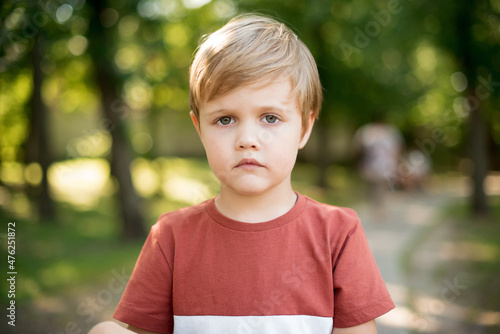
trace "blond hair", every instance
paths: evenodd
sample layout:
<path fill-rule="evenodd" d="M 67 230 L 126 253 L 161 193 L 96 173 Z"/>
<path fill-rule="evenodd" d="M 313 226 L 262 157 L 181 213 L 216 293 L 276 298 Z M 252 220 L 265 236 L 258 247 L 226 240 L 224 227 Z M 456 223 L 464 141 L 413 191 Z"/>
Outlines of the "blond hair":
<path fill-rule="evenodd" d="M 190 83 L 189 100 L 191 109 L 195 116 L 199 118 L 200 105 L 243 85 L 255 84 L 264 80 L 283 79 L 290 80 L 292 87 L 292 96 L 296 97 L 298 106 L 302 114 L 302 126 L 304 131 L 307 127 L 311 111 L 317 118 L 321 107 L 322 97 L 322 89 L 316 64 L 314 59 L 309 50 L 301 40 L 284 24 L 266 16 L 251 14 L 236 16 L 220 29 L 207 37 L 199 47 L 190 69 Z"/>

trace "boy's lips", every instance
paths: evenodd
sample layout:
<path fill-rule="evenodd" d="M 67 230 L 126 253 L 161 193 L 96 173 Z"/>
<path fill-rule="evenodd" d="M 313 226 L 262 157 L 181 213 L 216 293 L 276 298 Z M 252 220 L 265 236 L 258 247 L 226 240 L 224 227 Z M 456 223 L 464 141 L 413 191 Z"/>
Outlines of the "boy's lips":
<path fill-rule="evenodd" d="M 263 165 L 256 160 L 254 159 L 245 158 L 245 159 L 240 160 L 235 167 L 236 168 L 253 169 L 251 168 L 263 167 Z"/>

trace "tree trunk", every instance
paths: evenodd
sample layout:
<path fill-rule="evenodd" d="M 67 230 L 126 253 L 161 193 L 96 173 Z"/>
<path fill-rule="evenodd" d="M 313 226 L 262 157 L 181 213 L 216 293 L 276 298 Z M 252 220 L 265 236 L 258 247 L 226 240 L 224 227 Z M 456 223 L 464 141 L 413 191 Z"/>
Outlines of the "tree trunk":
<path fill-rule="evenodd" d="M 125 125 L 122 118 L 127 115 L 119 112 L 113 107 L 120 102 L 114 91 L 113 83 L 108 76 L 106 69 L 101 66 L 96 66 L 96 75 L 98 84 L 101 91 L 101 97 L 103 112 L 107 126 L 112 138 L 111 157 L 110 162 L 111 170 L 111 174 L 118 181 L 119 187 L 117 196 L 119 201 L 122 219 L 122 233 L 124 238 L 129 239 L 143 238 L 145 235 L 142 216 L 140 212 L 140 199 L 135 190 L 132 181 L 130 169 L 132 158 L 129 146 L 127 140 Z M 123 106 L 118 110 L 128 112 L 127 107 Z"/>
<path fill-rule="evenodd" d="M 484 183 L 488 173 L 489 166 L 487 148 L 486 128 L 481 111 L 481 105 L 479 100 L 475 93 L 475 85 L 477 84 L 476 73 L 477 62 L 472 52 L 474 50 L 473 37 L 471 33 L 473 25 L 472 22 L 476 1 L 468 1 L 462 3 L 458 13 L 457 28 L 459 38 L 460 52 L 463 70 L 469 81 L 469 85 L 466 91 L 469 102 L 469 110 L 468 124 L 469 128 L 468 143 L 469 155 L 473 165 L 471 179 L 473 186 L 473 190 L 471 200 L 471 207 L 473 215 L 482 216 L 489 214 L 489 207 L 484 187 Z"/>
<path fill-rule="evenodd" d="M 469 116 L 469 139 L 468 141 L 470 153 L 470 158 L 473 162 L 472 175 L 471 175 L 473 187 L 471 202 L 473 214 L 480 216 L 486 216 L 489 212 L 489 207 L 484 187 L 486 176 L 487 178 L 489 162 L 488 164 L 487 136 L 486 127 L 480 111 L 479 107 L 470 111 Z"/>
<path fill-rule="evenodd" d="M 110 162 L 112 176 L 117 180 L 119 187 L 117 197 L 119 202 L 122 221 L 122 236 L 127 239 L 142 239 L 146 235 L 140 208 L 140 199 L 133 186 L 130 168 L 132 160 L 132 156 L 126 133 L 125 121 L 130 110 L 122 100 L 118 98 L 117 91 L 121 90 L 123 84 L 117 74 L 113 69 L 112 58 L 113 36 L 110 30 L 103 27 L 99 19 L 100 14 L 106 7 L 105 1 L 93 0 L 88 2 L 94 11 L 89 24 L 89 52 L 93 60 L 96 80 L 101 92 L 101 101 L 104 119 L 103 123 L 112 136 L 112 144 Z"/>
<path fill-rule="evenodd" d="M 41 88 L 44 76 L 40 66 L 42 59 L 42 46 L 39 35 L 35 39 L 31 58 L 33 69 L 33 88 L 31 100 L 30 132 L 26 144 L 26 153 L 25 162 L 38 162 L 42 170 L 42 181 L 36 197 L 39 216 L 40 220 L 45 223 L 54 222 L 55 214 L 54 203 L 51 197 L 47 175 L 47 171 L 53 161 L 48 139 L 47 122 L 47 109 L 43 102 L 41 92 Z"/>

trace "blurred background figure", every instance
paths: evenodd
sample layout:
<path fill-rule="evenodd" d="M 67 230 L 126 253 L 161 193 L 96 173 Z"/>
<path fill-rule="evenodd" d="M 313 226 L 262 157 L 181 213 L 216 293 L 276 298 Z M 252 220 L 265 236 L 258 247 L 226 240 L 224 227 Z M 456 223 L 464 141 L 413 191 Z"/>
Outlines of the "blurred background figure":
<path fill-rule="evenodd" d="M 419 149 L 413 148 L 406 151 L 402 160 L 400 164 L 400 170 L 402 164 L 406 172 L 406 176 L 400 179 L 400 184 L 401 188 L 405 190 L 416 191 L 423 191 L 425 183 L 427 177 L 430 173 L 432 164 L 430 157 Z"/>
<path fill-rule="evenodd" d="M 371 123 L 367 124 L 358 129 L 354 137 L 354 143 L 355 151 L 359 158 L 359 168 L 361 176 L 368 185 L 368 193 L 370 201 L 373 206 L 375 218 L 380 220 L 384 215 L 384 195 L 389 190 L 394 190 L 394 187 L 399 183 L 398 170 L 399 161 L 404 145 L 403 139 L 398 129 L 381 119 Z"/>

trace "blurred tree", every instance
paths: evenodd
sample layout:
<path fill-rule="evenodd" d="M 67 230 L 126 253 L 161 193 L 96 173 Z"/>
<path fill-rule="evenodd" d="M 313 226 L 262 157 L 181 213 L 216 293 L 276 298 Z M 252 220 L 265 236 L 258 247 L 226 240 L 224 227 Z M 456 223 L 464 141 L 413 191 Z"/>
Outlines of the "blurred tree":
<path fill-rule="evenodd" d="M 8 69 L 17 70 L 19 75 L 26 67 L 31 69 L 31 94 L 29 106 L 20 110 L 26 114 L 19 119 L 28 119 L 26 123 L 16 125 L 22 127 L 24 133 L 18 147 L 10 147 L 10 150 L 17 153 L 9 158 L 21 160 L 25 163 L 38 163 L 41 168 L 41 182 L 34 190 L 36 205 L 39 217 L 43 223 L 54 223 L 55 214 L 54 203 L 50 193 L 50 188 L 47 176 L 47 172 L 50 166 L 54 162 L 50 146 L 47 119 L 48 115 L 47 110 L 42 98 L 42 87 L 44 79 L 44 74 L 42 70 L 42 65 L 44 50 L 44 32 L 39 21 L 37 26 L 32 20 L 40 11 L 33 2 L 19 3 L 6 2 L 2 7 L 2 19 L 6 24 L 2 26 L 1 42 L 3 55 L 0 59 L 0 72 L 4 72 Z M 21 105 L 23 101 L 15 101 Z M 10 160 L 1 158 L 0 160 Z"/>
<path fill-rule="evenodd" d="M 41 150 L 35 147 L 35 130 L 27 140 L 29 122 L 37 129 L 42 112 L 31 117 L 24 105 L 29 103 L 28 87 L 33 85 L 38 90 L 45 75 L 43 99 L 53 118 L 45 123 L 64 119 L 73 112 L 81 113 L 88 124 L 93 124 L 98 94 L 102 108 L 101 130 L 107 130 L 113 142 L 110 155 L 111 172 L 119 185 L 118 197 L 123 219 L 123 235 L 129 237 L 144 235 L 139 200 L 131 181 L 129 168 L 134 152 L 149 158 L 165 155 L 184 155 L 201 154 L 201 145 L 194 149 L 194 132 L 188 116 L 188 66 L 201 35 L 214 31 L 239 12 L 258 12 L 271 15 L 291 26 L 310 49 L 317 61 L 325 96 L 322 112 L 315 131 L 317 146 L 309 145 L 303 158 L 313 161 L 319 170 L 318 185 L 328 186 L 328 167 L 333 163 L 353 164 L 349 159 L 349 136 L 361 125 L 383 116 L 402 130 L 407 140 L 432 155 L 436 167 L 457 168 L 466 140 L 470 142 L 476 189 L 472 207 L 478 212 L 485 211 L 484 178 L 488 170 L 486 142 L 491 143 L 490 152 L 496 156 L 500 145 L 500 117 L 494 111 L 499 102 L 500 91 L 495 74 L 500 70 L 499 35 L 500 3 L 496 0 L 477 0 L 464 3 L 453 1 L 336 0 L 288 1 L 255 0 L 147 0 L 124 2 L 118 0 L 98 1 L 73 0 L 68 2 L 44 0 L 23 2 L 6 1 L 1 4 L 0 65 L 0 96 L 1 166 L 23 157 L 22 143 L 28 142 L 27 158 Z M 458 92 L 450 86 L 450 75 L 462 71 L 468 80 L 467 89 Z M 31 71 L 28 53 L 36 66 L 34 40 L 44 41 L 40 45 L 43 50 L 41 72 Z M 443 142 L 432 141 L 435 130 L 444 130 Z M 86 154 L 73 148 L 67 158 L 77 158 Z M 79 138 L 88 144 L 90 137 L 82 127 Z M 463 100 L 461 111 L 454 107 L 459 97 Z M 93 157 L 107 155 L 107 146 L 97 155 L 87 155 Z M 91 83 L 86 72 L 92 72 L 95 78 Z M 336 152 L 340 146 L 344 146 L 344 156 Z M 33 94 L 32 106 L 39 97 Z M 471 108 L 478 99 L 478 108 Z M 469 124 L 469 134 L 464 129 Z"/>
<path fill-rule="evenodd" d="M 122 231 L 123 236 L 128 239 L 135 239 L 142 238 L 146 235 L 141 212 L 140 199 L 133 185 L 130 168 L 132 160 L 132 155 L 127 136 L 125 120 L 131 112 L 125 101 L 118 96 L 118 92 L 123 89 L 123 81 L 119 74 L 114 70 L 113 57 L 115 50 L 116 35 L 112 33 L 114 29 L 106 29 L 103 24 L 103 20 L 107 20 L 105 10 L 111 9 L 105 1 L 91 0 L 87 2 L 90 9 L 90 15 L 88 37 L 90 41 L 88 51 L 92 58 L 94 64 L 95 78 L 101 94 L 101 105 L 107 128 L 112 138 L 112 142 L 110 162 L 112 176 L 116 178 L 119 187 L 117 195 L 119 202 L 123 226 Z"/>
<path fill-rule="evenodd" d="M 50 188 L 47 175 L 48 169 L 53 162 L 52 153 L 50 149 L 47 116 L 47 109 L 43 101 L 41 92 L 44 76 L 41 67 L 43 51 L 43 44 L 40 40 L 42 37 L 40 32 L 34 39 L 31 54 L 33 73 L 33 79 L 31 103 L 31 114 L 29 118 L 29 134 L 26 141 L 25 150 L 25 157 L 26 163 L 39 162 L 42 172 L 42 177 L 40 187 L 40 191 L 37 200 L 38 211 L 42 222 L 54 222 L 55 212 L 53 200 L 50 194 Z"/>
<path fill-rule="evenodd" d="M 470 158 L 473 164 L 471 175 L 473 184 L 472 201 L 472 209 L 474 214 L 481 215 L 487 215 L 489 212 L 489 207 L 486 196 L 484 186 L 486 178 L 489 172 L 489 165 L 487 151 L 487 131 L 482 110 L 483 106 L 479 103 L 475 105 L 476 101 L 468 100 L 475 96 L 477 101 L 476 88 L 479 83 L 477 77 L 477 67 L 481 65 L 481 56 L 473 54 L 476 42 L 473 37 L 474 22 L 480 1 L 468 1 L 460 3 L 455 24 L 459 36 L 458 41 L 459 51 L 458 56 L 462 71 L 464 72 L 466 77 L 472 80 L 465 91 L 466 105 L 469 114 L 468 118 L 469 126 L 468 141 Z M 483 5 L 487 5 L 486 1 Z"/>
<path fill-rule="evenodd" d="M 491 137 L 495 136 L 494 132 L 498 130 L 498 125 L 495 129 L 495 103 L 500 95 L 497 87 L 499 83 L 494 82 L 493 74 L 500 72 L 500 35 L 499 31 L 500 23 L 500 2 L 490 0 L 478 0 L 462 2 L 448 1 L 437 2 L 425 1 L 425 11 L 437 14 L 444 13 L 440 17 L 442 21 L 440 32 L 435 38 L 440 47 L 453 55 L 456 66 L 454 85 L 455 90 L 462 93 L 462 97 L 455 99 L 454 109 L 456 113 L 466 120 L 468 129 L 465 134 L 467 155 L 472 163 L 468 171 L 472 182 L 471 210 L 474 215 L 487 215 L 489 211 L 488 199 L 485 190 L 486 177 L 492 168 L 489 157 L 489 143 L 494 141 Z M 500 146 L 497 142 L 497 151 Z"/>

